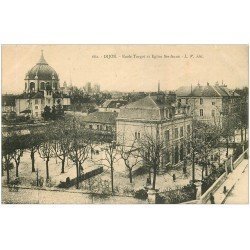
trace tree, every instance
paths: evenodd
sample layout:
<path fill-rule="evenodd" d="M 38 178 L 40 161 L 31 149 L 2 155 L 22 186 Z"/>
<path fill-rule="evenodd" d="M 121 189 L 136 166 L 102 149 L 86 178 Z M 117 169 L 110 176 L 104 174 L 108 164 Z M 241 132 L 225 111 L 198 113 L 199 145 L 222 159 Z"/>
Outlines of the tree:
<path fill-rule="evenodd" d="M 47 140 L 41 143 L 38 148 L 38 152 L 41 158 L 45 160 L 46 164 L 46 179 L 48 182 L 49 178 L 49 162 L 51 158 L 54 154 L 53 149 L 53 144 L 50 138 L 47 137 Z"/>
<path fill-rule="evenodd" d="M 21 158 L 23 155 L 23 150 L 21 149 L 15 149 L 11 156 L 15 163 L 16 167 L 16 177 L 19 177 L 19 167 Z"/>
<path fill-rule="evenodd" d="M 241 133 L 241 142 L 247 141 L 246 134 L 247 134 L 248 124 L 248 104 L 249 88 L 247 87 L 245 87 L 241 89 L 235 89 L 235 92 L 240 95 L 240 98 L 235 103 L 235 107 L 237 122 L 237 128 L 240 129 Z M 245 132 L 245 138 L 243 138 L 243 129 Z"/>
<path fill-rule="evenodd" d="M 113 136 L 113 140 L 106 142 L 102 148 L 103 153 L 104 155 L 102 159 L 101 158 L 102 165 L 106 166 L 109 170 L 110 168 L 111 186 L 111 191 L 113 195 L 114 193 L 114 164 L 120 159 L 118 149 L 117 151 L 116 145 L 115 136 Z"/>
<path fill-rule="evenodd" d="M 7 184 L 11 183 L 10 182 L 10 169 L 12 168 L 12 164 L 11 162 L 12 158 L 12 154 L 5 152 L 3 154 L 4 162 L 4 166 L 6 170 Z"/>
<path fill-rule="evenodd" d="M 137 139 L 138 143 L 138 148 L 139 154 L 145 165 L 149 168 L 149 169 L 150 174 L 152 169 L 153 171 L 153 176 L 152 189 L 155 189 L 156 185 L 156 179 L 158 167 L 160 166 L 161 160 L 164 154 L 164 142 L 162 138 L 161 138 L 159 134 L 159 130 L 158 125 L 153 132 L 152 129 L 150 133 L 149 134 L 146 130 L 140 139 L 139 138 Z"/>
<path fill-rule="evenodd" d="M 79 189 L 79 186 L 81 171 L 83 171 L 83 165 L 86 160 L 87 160 L 91 149 L 90 144 L 91 136 L 86 133 L 76 122 L 74 118 L 72 128 L 70 129 L 70 133 L 69 154 L 69 158 L 75 163 L 76 169 L 76 175 L 77 181 L 76 188 Z"/>
<path fill-rule="evenodd" d="M 209 155 L 210 156 L 215 147 L 217 147 L 219 140 L 220 135 L 218 131 L 216 126 L 212 126 L 194 119 L 192 125 L 191 137 L 188 139 L 190 144 L 190 153 L 192 165 L 192 180 L 193 184 L 196 180 L 195 175 L 195 164 L 199 164 L 202 168 L 202 180 L 204 176 L 204 172 L 205 170 L 205 175 L 208 175 Z"/>
<path fill-rule="evenodd" d="M 124 136 L 122 142 L 122 143 L 119 147 L 119 151 L 122 159 L 123 159 L 125 165 L 129 172 L 129 179 L 131 184 L 132 182 L 132 173 L 133 169 L 140 161 L 141 160 L 138 155 L 138 148 L 136 145 L 136 140 L 134 139 L 131 146 L 126 146 L 125 143 Z"/>
<path fill-rule="evenodd" d="M 35 134 L 32 132 L 31 131 L 31 135 L 26 138 L 27 149 L 28 149 L 30 153 L 32 173 L 33 172 L 37 171 L 35 169 L 35 153 L 37 152 L 39 145 L 40 144 L 42 140 L 39 136 L 40 135 Z"/>
<path fill-rule="evenodd" d="M 68 124 L 64 122 L 62 123 L 60 122 L 55 125 L 54 137 L 55 139 L 53 145 L 53 149 L 56 157 L 58 157 L 61 161 L 61 173 L 64 173 L 65 169 L 65 162 L 67 157 L 69 153 L 69 143 L 70 145 L 69 130 L 67 125 Z"/>
<path fill-rule="evenodd" d="M 51 108 L 50 107 L 46 105 L 44 109 L 44 113 L 43 111 L 42 116 L 46 122 L 48 120 L 51 118 Z"/>

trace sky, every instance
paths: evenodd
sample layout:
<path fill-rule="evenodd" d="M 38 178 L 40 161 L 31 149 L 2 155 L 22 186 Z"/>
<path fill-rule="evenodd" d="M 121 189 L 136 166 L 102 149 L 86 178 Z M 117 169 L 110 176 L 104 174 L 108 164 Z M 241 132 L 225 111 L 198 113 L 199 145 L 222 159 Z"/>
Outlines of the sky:
<path fill-rule="evenodd" d="M 59 75 L 61 86 L 65 80 L 68 84 L 71 81 L 74 86 L 81 87 L 88 82 L 100 84 L 101 90 L 116 91 L 157 91 L 158 81 L 162 90 L 174 90 L 183 85 L 193 86 L 206 83 L 215 84 L 216 82 L 225 84 L 230 88 L 243 87 L 248 85 L 248 45 L 2 45 L 2 93 L 20 93 L 24 91 L 25 82 L 24 81 L 25 75 L 38 61 L 41 55 L 41 50 L 43 50 L 44 57 L 50 66 L 54 68 Z"/>

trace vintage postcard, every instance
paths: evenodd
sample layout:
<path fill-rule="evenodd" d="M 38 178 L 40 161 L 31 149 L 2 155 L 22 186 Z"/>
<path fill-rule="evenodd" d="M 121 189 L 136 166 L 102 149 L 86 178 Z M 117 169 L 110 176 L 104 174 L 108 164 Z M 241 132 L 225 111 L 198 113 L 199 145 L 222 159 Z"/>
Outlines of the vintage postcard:
<path fill-rule="evenodd" d="M 1 203 L 6 204 L 249 204 L 248 158 L 248 71 L 249 49 L 247 45 L 47 45 L 2 45 L 2 122 Z"/>

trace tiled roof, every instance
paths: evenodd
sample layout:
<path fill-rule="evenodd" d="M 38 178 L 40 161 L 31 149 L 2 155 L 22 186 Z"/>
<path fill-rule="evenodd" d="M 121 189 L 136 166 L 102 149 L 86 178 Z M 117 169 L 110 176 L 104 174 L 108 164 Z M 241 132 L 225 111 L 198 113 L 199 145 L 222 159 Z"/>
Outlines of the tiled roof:
<path fill-rule="evenodd" d="M 108 99 L 110 100 L 106 100 L 102 105 L 103 108 L 113 108 L 117 107 L 117 105 L 118 103 L 120 107 L 121 106 L 127 104 L 127 101 L 123 100 L 113 99 Z"/>
<path fill-rule="evenodd" d="M 177 89 L 176 91 L 176 95 L 182 97 L 224 97 L 233 96 L 237 96 L 239 95 L 235 93 L 227 88 L 226 86 L 222 85 L 217 85 L 219 84 L 213 85 L 208 84 L 204 86 L 200 85 L 198 85 L 192 88 L 190 87 L 192 86 L 183 86 Z"/>
<path fill-rule="evenodd" d="M 99 123 L 106 124 L 115 124 L 118 113 L 116 112 L 93 112 L 95 113 L 90 113 L 89 115 L 82 117 L 82 121 L 87 122 Z"/>
<path fill-rule="evenodd" d="M 146 121 L 155 120 L 162 120 L 162 116 L 161 107 L 168 105 L 163 101 L 162 101 L 155 96 L 148 96 L 129 104 L 121 108 L 118 117 L 118 119 L 123 119 L 144 120 L 148 120 Z"/>

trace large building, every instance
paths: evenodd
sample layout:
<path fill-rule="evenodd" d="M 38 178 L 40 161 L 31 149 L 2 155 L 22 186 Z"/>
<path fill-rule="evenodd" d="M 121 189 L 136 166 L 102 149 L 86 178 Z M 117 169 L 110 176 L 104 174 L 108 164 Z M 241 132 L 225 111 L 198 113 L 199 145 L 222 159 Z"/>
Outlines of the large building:
<path fill-rule="evenodd" d="M 190 153 L 190 144 L 187 145 L 191 134 L 192 126 L 192 119 L 189 114 L 190 111 L 188 105 L 181 105 L 177 104 L 173 95 L 168 95 L 157 93 L 159 94 L 146 96 L 146 97 L 122 107 L 121 108 L 117 118 L 117 134 L 118 144 L 124 143 L 128 147 L 132 145 L 134 141 L 142 139 L 146 136 L 154 137 L 158 134 L 159 140 L 163 140 L 164 144 L 161 162 L 161 167 L 173 166 L 182 163 L 184 159 L 184 155 Z"/>
<path fill-rule="evenodd" d="M 57 73 L 45 60 L 42 52 L 40 59 L 37 64 L 30 69 L 25 76 L 25 89 L 24 93 L 18 96 L 15 101 L 16 111 L 17 115 L 25 114 L 29 114 L 33 118 L 40 119 L 44 110 L 45 106 L 47 106 L 51 108 L 59 104 L 63 106 L 66 110 L 70 105 L 70 97 L 60 91 L 60 84 L 59 77 Z"/>
<path fill-rule="evenodd" d="M 221 85 L 218 84 L 212 85 L 208 83 L 203 86 L 199 84 L 193 88 L 190 86 L 184 86 L 177 89 L 176 93 L 177 97 L 177 101 L 182 104 L 188 104 L 191 108 L 191 112 L 195 119 L 199 120 L 206 123 L 213 125 L 221 125 L 222 121 L 223 115 L 228 114 L 230 108 L 233 108 L 235 103 L 240 97 L 238 94 L 233 91 L 228 89 L 226 85 L 223 84 Z"/>

